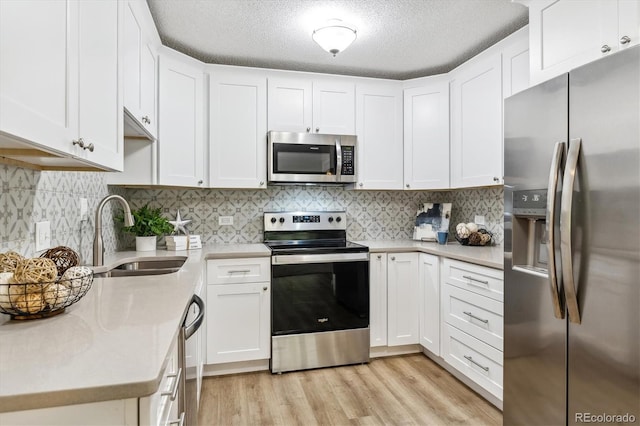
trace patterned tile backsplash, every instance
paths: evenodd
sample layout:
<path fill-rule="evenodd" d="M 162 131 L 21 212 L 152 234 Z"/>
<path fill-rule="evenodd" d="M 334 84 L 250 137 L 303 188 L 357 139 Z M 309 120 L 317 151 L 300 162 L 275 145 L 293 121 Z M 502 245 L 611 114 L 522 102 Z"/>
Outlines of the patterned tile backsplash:
<path fill-rule="evenodd" d="M 262 241 L 262 216 L 264 211 L 307 210 L 347 210 L 347 233 L 350 240 L 411 238 L 416 211 L 421 204 L 427 202 L 452 202 L 451 228 L 460 222 L 474 221 L 474 215 L 484 215 L 487 229 L 494 233 L 496 243 L 503 243 L 503 188 L 483 188 L 448 191 L 354 191 L 336 187 L 277 186 L 262 190 L 166 189 L 129 189 L 107 186 L 104 173 L 72 172 L 41 172 L 0 164 L 0 251 L 15 250 L 26 256 L 35 256 L 35 223 L 44 220 L 51 221 L 51 245 L 67 245 L 81 253 L 83 263 L 91 263 L 95 208 L 103 197 L 115 193 L 124 196 L 134 209 L 148 203 L 151 207 L 162 207 L 166 217 L 173 219 L 179 209 L 183 218 L 193 221 L 186 226 L 190 233 L 202 235 L 203 243 L 238 243 Z M 103 220 L 103 236 L 107 253 L 133 246 L 133 238 L 122 233 L 113 222 L 112 208 L 117 209 L 116 203 L 105 209 Z M 89 216 L 87 221 L 81 222 L 79 216 L 79 201 L 80 197 L 88 199 Z M 234 225 L 218 226 L 218 216 L 234 216 Z"/>

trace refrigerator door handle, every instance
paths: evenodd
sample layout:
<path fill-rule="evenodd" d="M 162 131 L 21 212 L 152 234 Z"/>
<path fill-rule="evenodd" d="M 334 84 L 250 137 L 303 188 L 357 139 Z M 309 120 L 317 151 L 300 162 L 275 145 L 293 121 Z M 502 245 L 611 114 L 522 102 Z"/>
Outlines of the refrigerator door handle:
<path fill-rule="evenodd" d="M 556 191 L 561 171 L 561 165 L 566 153 L 566 142 L 556 142 L 553 153 L 549 175 L 547 195 L 546 224 L 546 234 L 548 238 L 546 245 L 548 254 L 548 274 L 555 317 L 559 319 L 564 319 L 564 313 L 563 305 L 560 293 L 559 282 L 556 270 L 555 224 L 554 223 L 555 214 L 557 207 L 557 195 Z"/>
<path fill-rule="evenodd" d="M 577 298 L 576 285 L 574 278 L 572 251 L 572 211 L 573 193 L 581 145 L 581 139 L 577 138 L 570 141 L 564 176 L 563 183 L 563 188 L 561 200 L 560 223 L 561 254 L 563 278 L 563 284 L 569 320 L 574 323 L 580 324 L 581 320 Z"/>

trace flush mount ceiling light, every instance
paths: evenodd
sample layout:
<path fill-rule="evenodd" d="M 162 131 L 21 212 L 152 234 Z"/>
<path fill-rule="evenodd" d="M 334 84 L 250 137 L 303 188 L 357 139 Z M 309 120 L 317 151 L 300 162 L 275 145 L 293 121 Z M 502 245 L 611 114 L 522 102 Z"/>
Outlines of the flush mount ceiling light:
<path fill-rule="evenodd" d="M 356 29 L 346 24 L 341 19 L 330 19 L 325 25 L 315 29 L 312 35 L 313 40 L 323 49 L 331 54 L 335 57 L 337 53 L 341 52 L 347 48 L 356 38 Z"/>

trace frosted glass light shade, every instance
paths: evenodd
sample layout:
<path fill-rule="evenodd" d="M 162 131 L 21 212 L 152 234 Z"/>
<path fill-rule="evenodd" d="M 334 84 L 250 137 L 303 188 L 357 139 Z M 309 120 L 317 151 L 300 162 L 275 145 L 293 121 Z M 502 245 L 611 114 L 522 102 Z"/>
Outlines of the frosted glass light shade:
<path fill-rule="evenodd" d="M 325 26 L 315 29 L 312 35 L 313 40 L 322 48 L 326 51 L 336 56 L 336 54 L 346 49 L 357 37 L 355 29 L 347 25 L 338 19 L 334 19 L 327 22 Z"/>

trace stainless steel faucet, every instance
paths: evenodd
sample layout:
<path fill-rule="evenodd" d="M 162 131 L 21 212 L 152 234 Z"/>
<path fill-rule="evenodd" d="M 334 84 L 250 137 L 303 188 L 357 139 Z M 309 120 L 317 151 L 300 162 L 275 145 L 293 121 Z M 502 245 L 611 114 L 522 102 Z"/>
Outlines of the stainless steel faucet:
<path fill-rule="evenodd" d="M 111 200 L 117 200 L 122 206 L 124 210 L 124 227 L 133 226 L 134 222 L 130 207 L 125 199 L 118 195 L 109 195 L 100 202 L 96 210 L 93 249 L 93 266 L 101 266 L 104 262 L 104 247 L 102 235 L 102 211 L 107 202 Z"/>

